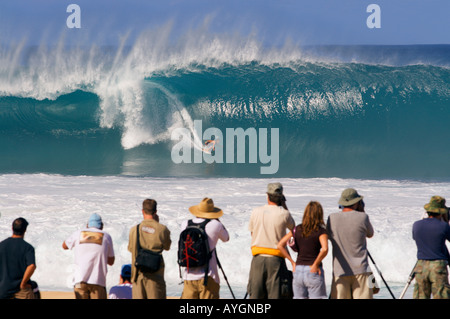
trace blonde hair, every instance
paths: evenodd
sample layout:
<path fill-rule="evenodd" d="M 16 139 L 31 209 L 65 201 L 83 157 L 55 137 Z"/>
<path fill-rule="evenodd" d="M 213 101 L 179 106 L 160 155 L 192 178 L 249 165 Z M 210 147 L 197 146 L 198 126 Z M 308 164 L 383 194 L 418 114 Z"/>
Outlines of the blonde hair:
<path fill-rule="evenodd" d="M 320 227 L 325 226 L 323 218 L 323 209 L 320 203 L 315 201 L 310 201 L 306 207 L 303 215 L 302 226 L 302 236 L 305 238 L 309 236 L 313 231 L 318 231 Z"/>

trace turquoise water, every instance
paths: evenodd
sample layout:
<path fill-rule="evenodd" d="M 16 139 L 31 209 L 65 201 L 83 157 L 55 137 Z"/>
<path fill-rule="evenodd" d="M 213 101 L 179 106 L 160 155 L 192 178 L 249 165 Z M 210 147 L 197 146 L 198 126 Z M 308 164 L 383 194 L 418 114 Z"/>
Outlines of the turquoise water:
<path fill-rule="evenodd" d="M 216 128 L 224 132 L 229 128 L 279 128 L 279 169 L 271 177 L 327 177 L 437 179 L 449 179 L 450 133 L 450 46 L 435 46 L 307 47 L 293 52 L 281 48 L 270 50 L 259 48 L 255 54 L 248 46 L 231 45 L 222 50 L 213 50 L 204 44 L 198 48 L 148 50 L 147 44 L 143 40 L 131 48 L 2 48 L 0 56 L 0 173 L 52 173 L 72 175 L 96 175 L 260 177 L 261 162 L 250 163 L 248 155 L 243 163 L 221 163 L 175 164 L 171 158 L 171 150 L 177 141 L 170 138 L 174 128 L 191 128 L 195 120 L 202 121 L 203 129 Z M 247 154 L 252 142 L 246 139 Z"/>

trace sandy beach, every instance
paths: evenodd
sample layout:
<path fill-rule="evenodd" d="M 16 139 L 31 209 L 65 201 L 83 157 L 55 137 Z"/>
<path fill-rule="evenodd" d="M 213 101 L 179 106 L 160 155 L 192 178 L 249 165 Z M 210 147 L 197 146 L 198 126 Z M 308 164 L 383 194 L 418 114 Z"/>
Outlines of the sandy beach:
<path fill-rule="evenodd" d="M 41 299 L 75 299 L 74 293 L 71 291 L 41 291 Z M 179 297 L 168 296 L 167 299 L 179 299 Z"/>
<path fill-rule="evenodd" d="M 41 291 L 41 299 L 75 299 L 74 293 L 73 292 L 61 291 Z"/>

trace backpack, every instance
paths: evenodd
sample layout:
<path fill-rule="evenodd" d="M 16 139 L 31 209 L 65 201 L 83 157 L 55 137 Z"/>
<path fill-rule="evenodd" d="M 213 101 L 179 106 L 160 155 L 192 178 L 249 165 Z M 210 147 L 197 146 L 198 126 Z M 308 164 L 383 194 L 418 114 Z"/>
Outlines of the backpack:
<path fill-rule="evenodd" d="M 208 240 L 208 237 L 205 230 L 206 225 L 211 219 L 207 219 L 201 223 L 197 224 L 190 219 L 187 226 L 180 234 L 178 245 L 178 262 L 180 269 L 180 278 L 181 276 L 181 267 L 185 267 L 188 271 L 192 267 L 200 267 L 205 266 L 205 276 L 204 285 L 206 285 L 209 271 L 209 261 L 212 256 L 213 251 L 210 251 Z"/>

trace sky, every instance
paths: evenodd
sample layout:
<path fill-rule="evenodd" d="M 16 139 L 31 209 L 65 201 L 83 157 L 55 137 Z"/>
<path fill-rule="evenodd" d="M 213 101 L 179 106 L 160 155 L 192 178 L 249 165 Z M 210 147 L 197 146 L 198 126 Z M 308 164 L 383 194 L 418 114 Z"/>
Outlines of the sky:
<path fill-rule="evenodd" d="M 0 0 L 0 44 L 7 44 L 25 41 L 30 44 L 35 44 L 57 42 L 62 36 L 67 43 L 89 44 L 93 42 L 104 45 L 118 44 L 125 35 L 131 41 L 144 31 L 157 30 L 162 26 L 170 24 L 175 38 L 190 29 L 206 29 L 208 33 L 227 34 L 254 35 L 267 45 L 280 45 L 288 41 L 301 45 L 380 45 L 429 44 L 450 44 L 450 0 L 219 0 L 38 0 Z M 79 19 L 81 28 L 68 28 L 67 19 L 74 11 L 66 12 L 69 4 L 77 4 L 80 9 Z M 380 28 L 369 28 L 367 20 L 374 12 L 366 12 L 370 4 L 376 4 L 379 9 L 377 19 Z"/>

